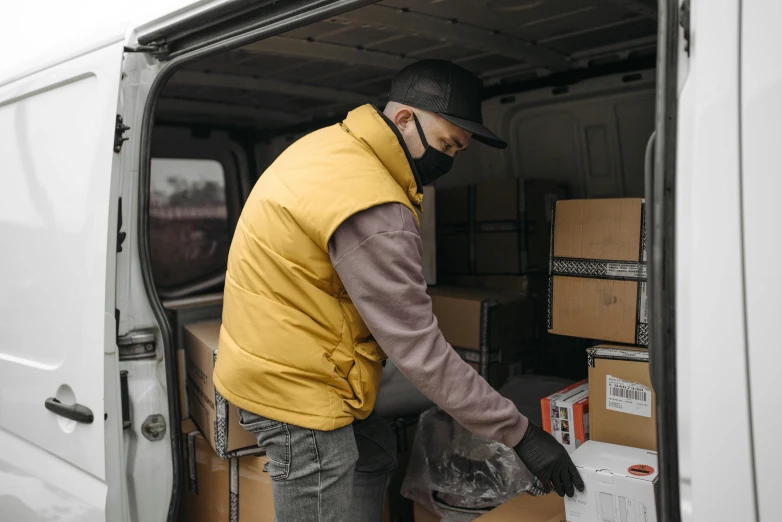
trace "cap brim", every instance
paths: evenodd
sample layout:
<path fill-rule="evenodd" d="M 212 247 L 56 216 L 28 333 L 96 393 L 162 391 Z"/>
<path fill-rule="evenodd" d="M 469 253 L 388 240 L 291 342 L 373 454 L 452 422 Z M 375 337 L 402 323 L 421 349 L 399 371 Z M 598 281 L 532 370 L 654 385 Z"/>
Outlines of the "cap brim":
<path fill-rule="evenodd" d="M 507 148 L 507 143 L 482 124 L 477 122 L 456 117 L 441 113 L 440 116 L 457 126 L 472 133 L 473 139 L 494 148 L 503 149 Z"/>

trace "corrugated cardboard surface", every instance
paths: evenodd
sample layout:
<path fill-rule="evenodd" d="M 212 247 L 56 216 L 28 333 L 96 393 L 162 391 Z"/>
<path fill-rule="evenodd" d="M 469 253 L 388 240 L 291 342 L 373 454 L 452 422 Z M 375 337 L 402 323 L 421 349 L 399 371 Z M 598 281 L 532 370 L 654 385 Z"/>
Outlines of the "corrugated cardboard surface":
<path fill-rule="evenodd" d="M 194 448 L 191 454 L 188 441 L 188 435 L 196 430 L 195 424 L 190 420 L 185 420 L 182 424 L 185 478 L 184 493 L 180 510 L 180 522 L 220 522 L 229 520 L 229 461 L 220 459 L 200 432 L 192 438 Z M 190 459 L 195 455 L 195 476 L 192 476 Z M 195 484 L 195 492 L 191 486 L 192 479 Z"/>
<path fill-rule="evenodd" d="M 190 415 L 212 447 L 216 449 L 216 437 L 215 431 L 216 407 L 215 390 L 213 382 L 214 353 L 218 346 L 220 321 L 191 324 L 185 327 L 185 345 L 188 398 Z M 227 445 L 226 452 L 231 452 L 239 449 L 257 446 L 257 440 L 240 426 L 238 419 L 238 412 L 235 407 L 228 404 L 227 432 Z"/>
<path fill-rule="evenodd" d="M 180 511 L 180 522 L 230 522 L 230 466 L 236 459 L 221 460 L 190 418 L 182 422 L 183 445 L 185 461 L 185 490 Z M 266 457 L 262 456 L 246 456 L 238 459 L 239 480 L 238 484 L 239 494 L 239 521 L 274 522 L 274 512 L 271 477 L 262 470 L 268 461 Z M 191 474 L 190 458 L 195 454 L 195 475 Z M 189 437 L 193 443 L 193 451 L 190 450 Z M 188 435 L 197 432 L 193 437 Z"/>
<path fill-rule="evenodd" d="M 436 515 L 427 510 L 426 508 L 415 502 L 414 509 L 414 522 L 440 522 L 440 518 Z"/>
<path fill-rule="evenodd" d="M 268 458 L 264 456 L 246 456 L 239 458 L 239 521 L 268 522 L 274 522 L 275 516 L 272 489 L 272 481 L 268 473 L 263 471 L 264 466 L 268 463 Z"/>
<path fill-rule="evenodd" d="M 544 496 L 536 497 L 526 494 L 520 495 L 488 513 L 478 518 L 475 522 L 558 522 L 565 519 L 565 501 L 554 492 Z"/>
<path fill-rule="evenodd" d="M 594 366 L 589 368 L 590 421 L 590 439 L 596 441 L 656 451 L 657 447 L 656 432 L 656 397 L 652 390 L 652 401 L 651 418 L 606 409 L 606 374 L 633 383 L 638 383 L 652 389 L 648 362 L 603 359 L 595 357 Z M 601 348 L 614 348 L 622 350 L 632 350 L 634 348 L 604 345 Z M 638 351 L 647 351 L 643 349 L 634 349 Z"/>
<path fill-rule="evenodd" d="M 535 333 L 534 318 L 534 302 L 516 294 L 469 288 L 445 287 L 431 287 L 428 291 L 432 299 L 433 312 L 446 339 L 454 348 L 481 351 L 483 321 L 483 303 L 496 302 L 496 305 L 488 307 L 486 330 L 486 338 L 489 352 L 501 352 L 501 363 L 490 364 L 489 374 L 484 376 L 493 385 L 499 386 L 507 379 L 508 365 L 520 358 L 520 353 L 526 341 L 534 337 Z M 479 372 L 481 368 L 474 366 Z"/>
<path fill-rule="evenodd" d="M 554 236 L 554 257 L 565 258 L 626 261 L 639 261 L 641 234 L 642 199 L 606 199 L 602 200 L 577 200 L 559 201 L 556 206 Z M 554 276 L 553 282 L 551 319 L 553 324 L 550 333 L 633 344 L 636 340 L 636 327 L 638 296 L 638 283 L 634 281 L 624 281 L 564 276 Z"/>

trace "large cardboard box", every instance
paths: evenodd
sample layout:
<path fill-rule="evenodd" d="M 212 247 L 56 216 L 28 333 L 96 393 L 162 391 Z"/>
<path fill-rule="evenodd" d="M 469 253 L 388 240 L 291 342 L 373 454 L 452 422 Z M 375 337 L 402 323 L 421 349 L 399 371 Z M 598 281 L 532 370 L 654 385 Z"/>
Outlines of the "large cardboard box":
<path fill-rule="evenodd" d="M 432 299 L 433 312 L 446 339 L 458 353 L 495 387 L 501 386 L 508 377 L 508 365 L 520 358 L 525 342 L 534 337 L 534 307 L 530 300 L 518 295 L 477 289 L 450 287 L 430 287 L 428 292 Z"/>
<path fill-rule="evenodd" d="M 649 355 L 647 350 L 612 346 L 599 346 L 587 350 L 590 405 L 590 438 L 596 441 L 651 450 L 657 450 L 656 429 L 656 398 L 651 386 L 649 370 Z"/>
<path fill-rule="evenodd" d="M 567 197 L 567 188 L 564 184 L 547 180 L 521 180 L 513 178 L 481 182 L 475 185 L 475 219 L 477 223 L 517 221 L 521 225 L 514 240 L 507 232 L 504 236 L 497 235 L 492 242 L 502 246 L 506 249 L 496 253 L 497 257 L 504 259 L 507 264 L 486 268 L 505 269 L 513 263 L 522 273 L 545 271 L 548 265 L 551 215 L 554 202 Z M 477 273 L 503 273 L 495 271 L 483 271 L 479 269 Z"/>
<path fill-rule="evenodd" d="M 571 453 L 589 439 L 590 432 L 589 427 L 589 392 L 587 379 L 565 388 L 541 400 L 541 405 L 543 428 L 554 437 Z"/>
<path fill-rule="evenodd" d="M 274 522 L 274 513 L 271 478 L 262 470 L 268 461 L 260 449 L 256 450 L 257 454 L 228 459 L 220 459 L 191 419 L 183 421 L 182 426 L 186 480 L 184 494 L 180 510 L 180 522 L 237 522 L 241 520 L 251 520 L 261 522 Z"/>
<path fill-rule="evenodd" d="M 557 334 L 648 346 L 646 243 L 643 199 L 605 199 L 600 200 L 566 200 L 556 202 L 551 233 L 552 243 L 549 276 L 548 331 Z"/>
<path fill-rule="evenodd" d="M 571 498 L 565 497 L 566 514 L 568 522 L 657 522 L 655 491 L 658 474 L 657 452 L 592 441 L 588 441 L 571 456 L 585 483 L 584 492 L 578 492 Z"/>
<path fill-rule="evenodd" d="M 229 483 L 230 471 L 230 461 L 220 459 L 216 454 L 209 443 L 197 429 L 193 421 L 188 419 L 182 423 L 183 441 L 186 479 L 183 498 L 180 508 L 180 522 L 207 522 L 228 521 L 229 517 L 231 504 Z"/>
<path fill-rule="evenodd" d="M 214 363 L 217 353 L 221 321 L 211 321 L 187 325 L 184 329 L 187 383 L 189 410 L 193 420 L 217 453 L 222 458 L 234 457 L 246 453 L 253 453 L 257 448 L 256 438 L 240 426 L 238 418 L 238 410 L 221 396 L 214 387 L 213 378 Z"/>
<path fill-rule="evenodd" d="M 223 293 L 205 295 L 164 301 L 163 305 L 172 327 L 176 344 L 176 357 L 178 377 L 178 387 L 181 418 L 183 420 L 190 417 L 187 395 L 186 381 L 184 341 L 184 329 L 187 324 L 220 319 L 222 313 Z"/>
<path fill-rule="evenodd" d="M 437 219 L 438 233 L 438 266 L 442 275 L 512 275 L 533 272 L 546 272 L 548 267 L 551 212 L 553 202 L 567 196 L 567 187 L 559 183 L 543 180 L 520 180 L 515 178 L 486 181 L 472 185 L 439 190 Z"/>

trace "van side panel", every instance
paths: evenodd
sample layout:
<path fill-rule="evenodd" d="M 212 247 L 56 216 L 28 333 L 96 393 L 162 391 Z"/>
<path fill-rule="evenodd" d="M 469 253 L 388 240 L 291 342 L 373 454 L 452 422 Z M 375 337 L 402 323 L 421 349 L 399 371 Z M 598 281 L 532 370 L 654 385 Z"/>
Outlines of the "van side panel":
<path fill-rule="evenodd" d="M 3 254 L 0 258 L 0 472 L 0 520 L 104 520 L 106 485 L 104 431 L 106 422 L 121 422 L 113 409 L 104 407 L 104 378 L 114 382 L 119 376 L 104 374 L 104 357 L 116 352 L 113 305 L 116 219 L 111 220 L 113 143 L 123 45 L 120 41 L 0 88 L 0 242 Z M 81 404 L 93 413 L 93 422 L 78 422 L 49 411 L 44 404 L 53 397 L 63 405 Z"/>

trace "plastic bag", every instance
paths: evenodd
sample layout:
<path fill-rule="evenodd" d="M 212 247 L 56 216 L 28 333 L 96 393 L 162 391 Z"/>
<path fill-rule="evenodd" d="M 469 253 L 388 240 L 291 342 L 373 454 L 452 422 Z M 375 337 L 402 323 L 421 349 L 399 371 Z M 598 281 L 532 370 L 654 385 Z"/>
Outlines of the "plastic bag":
<path fill-rule="evenodd" d="M 541 484 L 522 463 L 514 450 L 500 443 L 472 434 L 441 409 L 433 408 L 423 413 L 420 418 L 406 476 L 402 486 L 402 495 L 420 504 L 443 519 L 458 522 L 469 522 L 484 513 L 525 491 L 535 494 L 545 493 Z"/>

